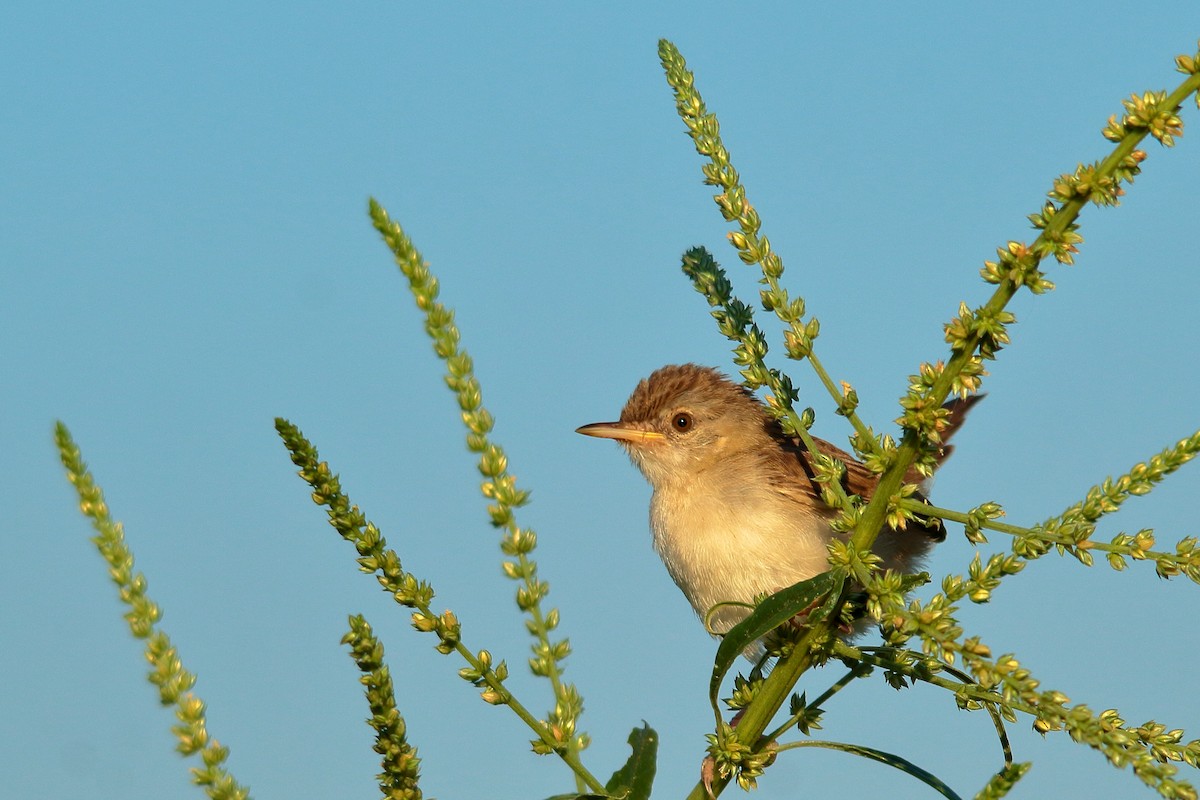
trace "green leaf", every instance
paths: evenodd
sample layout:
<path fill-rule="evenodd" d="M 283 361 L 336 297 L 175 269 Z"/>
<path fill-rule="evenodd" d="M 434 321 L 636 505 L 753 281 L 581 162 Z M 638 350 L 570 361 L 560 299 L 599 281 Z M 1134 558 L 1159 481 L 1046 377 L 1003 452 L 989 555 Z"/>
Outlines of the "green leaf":
<path fill-rule="evenodd" d="M 902 757 L 866 746 L 828 741 L 808 740 L 810 741 L 794 742 L 780 747 L 779 751 L 803 747 L 818 747 L 837 750 L 859 756 L 891 766 L 916 778 L 937 791 L 948 800 L 961 800 L 963 799 L 939 778 Z"/>
<path fill-rule="evenodd" d="M 767 598 L 745 619 L 733 627 L 723 638 L 717 650 L 710 686 L 710 701 L 714 709 L 718 709 L 718 697 L 722 681 L 732 665 L 742 653 L 764 635 L 802 611 L 810 610 L 824 596 L 830 593 L 838 581 L 831 570 L 798 583 Z M 810 616 L 816 617 L 817 611 Z"/>
<path fill-rule="evenodd" d="M 657 733 L 643 721 L 643 726 L 632 730 L 627 740 L 633 751 L 626 763 L 612 775 L 605 787 L 610 796 L 630 800 L 649 800 L 656 771 L 656 762 L 658 739 Z"/>

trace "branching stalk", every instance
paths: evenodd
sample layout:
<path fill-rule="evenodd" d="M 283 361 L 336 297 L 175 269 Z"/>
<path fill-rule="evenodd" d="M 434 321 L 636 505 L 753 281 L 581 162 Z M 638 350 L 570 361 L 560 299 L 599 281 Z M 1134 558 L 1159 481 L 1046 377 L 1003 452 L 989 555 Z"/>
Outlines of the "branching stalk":
<path fill-rule="evenodd" d="M 925 513 L 940 519 L 990 530 L 1031 541 L 1035 540 L 1074 556 L 1083 563 L 1090 566 L 1092 560 L 1083 555 L 1093 550 L 1108 554 L 1109 563 L 1117 570 L 1123 570 L 1127 565 L 1126 559 L 1154 561 L 1160 577 L 1171 577 L 1177 574 L 1184 574 L 1199 583 L 1200 557 L 1196 537 L 1187 537 L 1179 541 L 1175 553 L 1150 549 L 1155 541 L 1154 532 L 1146 528 L 1133 535 L 1120 533 L 1110 542 L 1097 542 L 1089 539 L 1077 540 L 1065 534 L 1051 532 L 1039 526 L 1031 528 L 988 520 L 980 520 L 971 513 L 933 506 L 911 499 L 905 499 L 900 502 L 907 508 L 915 512 Z"/>
<path fill-rule="evenodd" d="M 387 800 L 422 800 L 423 794 L 419 786 L 419 760 L 416 748 L 408 743 L 405 720 L 397 708 L 390 672 L 384 661 L 384 648 L 363 616 L 355 615 L 349 618 L 350 631 L 343 637 L 342 644 L 350 644 L 352 657 L 363 674 L 359 681 L 364 685 L 367 701 L 372 715 L 368 722 L 376 732 L 375 751 L 382 756 L 382 771 L 377 775 L 382 796 Z"/>
<path fill-rule="evenodd" d="M 537 719 L 511 693 L 503 683 L 509 672 L 503 660 L 494 666 L 491 654 L 487 650 L 473 651 L 461 643 L 461 625 L 452 611 L 435 612 L 431 605 L 434 594 L 432 587 L 404 570 L 398 554 L 388 547 L 380 530 L 363 515 L 342 490 L 339 479 L 320 458 L 315 448 L 292 423 L 277 417 L 276 427 L 301 477 L 313 490 L 313 501 L 326 508 L 330 524 L 357 549 L 360 572 L 374 574 L 381 587 L 399 603 L 414 609 L 412 624 L 419 631 L 437 634 L 439 642 L 435 649 L 444 654 L 456 653 L 469 665 L 458 674 L 482 690 L 481 697 L 488 704 L 508 706 L 534 733 L 546 753 L 556 753 L 591 791 L 603 791 L 603 785 L 583 766 L 577 749 L 567 746 L 562 735 L 549 724 Z"/>
<path fill-rule="evenodd" d="M 806 321 L 804 298 L 792 298 L 779 282 L 784 270 L 782 259 L 773 250 L 766 236 L 760 235 L 761 219 L 746 197 L 746 191 L 721 139 L 716 116 L 708 111 L 682 55 L 672 43 L 664 39 L 659 41 L 659 55 L 669 84 L 674 92 L 677 110 L 698 153 L 709 161 L 702 169 L 707 183 L 723 190 L 713 198 L 726 221 L 737 223 L 739 229 L 728 236 L 744 264 L 759 266 L 763 277 L 759 282 L 769 287 L 760 293 L 763 308 L 771 312 L 786 325 L 785 341 L 788 358 L 809 360 L 823 385 L 868 447 L 875 447 L 875 439 L 854 411 L 858 400 L 848 387 L 838 388 L 813 351 L 813 343 L 819 334 L 819 321 L 813 316 Z M 742 373 L 751 389 L 767 385 L 775 396 L 771 406 L 789 426 L 789 432 L 799 435 L 812 452 L 812 441 L 800 432 L 808 426 L 798 425 L 791 405 L 797 397 L 787 377 L 777 370 L 768 369 L 763 362 L 767 347 L 765 337 L 753 326 L 753 333 L 744 338 L 734 360 L 747 368 Z M 750 318 L 750 308 L 734 299 Z"/>
<path fill-rule="evenodd" d="M 531 556 L 537 540 L 534 530 L 519 527 L 514 511 L 528 501 L 528 491 L 517 488 L 515 477 L 508 472 L 505 452 L 488 438 L 493 426 L 493 417 L 482 404 L 482 391 L 473 371 L 473 361 L 461 345 L 453 312 L 438 301 L 439 285 L 422 256 L 399 225 L 390 218 L 385 209 L 372 198 L 368 209 L 372 222 L 393 254 L 397 265 L 407 279 L 418 309 L 425 315 L 425 331 L 433 341 L 435 353 L 446 363 L 446 383 L 456 394 L 466 428 L 468 449 L 480 455 L 478 470 L 484 477 L 483 494 L 492 504 L 487 508 L 492 525 L 504 531 L 500 550 L 511 559 L 502 563 L 506 576 L 521 583 L 516 593 L 517 606 L 530 617 L 525 626 L 535 640 L 529 665 L 534 674 L 545 677 L 551 682 L 555 702 L 546 719 L 555 740 L 549 750 L 535 741 L 535 751 L 544 754 L 564 748 L 577 754 L 588 746 L 589 736 L 576 729 L 584 701 L 575 686 L 562 680 L 563 662 L 571 651 L 569 639 L 552 640 L 550 634 L 559 624 L 559 609 L 543 610 L 542 599 L 549 593 L 549 584 L 538 577 L 537 565 Z"/>
<path fill-rule="evenodd" d="M 191 768 L 193 783 L 202 787 L 212 800 L 250 800 L 249 788 L 238 783 L 224 766 L 230 750 L 208 735 L 204 702 L 191 690 L 195 683 L 195 675 L 184 667 L 177 651 L 166 633 L 156 626 L 161 617 L 160 609 L 146 594 L 147 582 L 143 574 L 134 570 L 134 557 L 124 540 L 123 525 L 112 518 L 100 487 L 96 485 L 69 431 L 61 421 L 55 427 L 55 438 L 61 461 L 79 497 L 81 511 L 90 521 L 97 535 L 91 539 L 108 565 L 111 579 L 118 586 L 120 599 L 130 608 L 125 617 L 135 638 L 146 640 L 145 657 L 152 667 L 148 675 L 149 681 L 158 688 L 160 704 L 174 707 L 179 724 L 170 728 L 178 741 L 176 748 L 184 757 L 199 754 L 204 766 Z"/>
<path fill-rule="evenodd" d="M 1041 211 L 1030 219 L 1041 232 L 1031 245 L 1010 241 L 982 271 L 984 280 L 997 286 L 989 302 L 973 311 L 962 305 L 959 315 L 945 327 L 951 350 L 949 361 L 922 365 L 902 403 L 900 446 L 874 436 L 853 414 L 858 399 L 847 385 L 839 395 L 819 361 L 815 367 L 821 381 L 855 428 L 854 446 L 881 475 L 870 501 L 857 507 L 833 495 L 840 514 L 835 529 L 852 532 L 847 553 L 868 553 L 884 526 L 917 510 L 904 502 L 910 468 L 929 474 L 939 451 L 946 413 L 941 407 L 952 392 L 965 397 L 979 388 L 986 361 L 1009 342 L 1007 326 L 1016 319 L 1005 307 L 1023 286 L 1038 295 L 1054 287 L 1038 267 L 1048 255 L 1069 264 L 1081 241 L 1075 221 L 1086 202 L 1114 206 L 1146 156 L 1136 146 L 1149 134 L 1168 147 L 1183 130 L 1177 112 L 1183 100 L 1200 88 L 1200 55 L 1179 57 L 1176 64 L 1189 77 L 1172 93 L 1148 93 L 1125 101 L 1126 115 L 1119 121 L 1112 117 L 1103 134 L 1117 144 L 1106 159 L 1058 179 Z M 1084 706 L 1067 709 L 1061 693 L 1034 691 L 1037 685 L 1010 655 L 992 663 L 987 648 L 975 638 L 960 643 L 950 595 L 982 601 L 1002 576 L 1020 571 L 1025 561 L 1015 556 L 993 558 L 985 568 L 977 559 L 970 579 L 948 579 L 945 592 L 927 606 L 904 609 L 895 580 L 877 574 L 866 581 L 873 606 L 898 644 L 919 631 L 926 651 L 951 660 L 958 651 L 983 686 L 1000 686 L 1001 703 L 1021 702 L 1036 710 L 1042 730 L 1066 729 L 1075 738 L 1103 751 L 1116 763 L 1132 763 L 1138 776 L 1161 791 L 1195 796 L 1189 785 L 1172 780 L 1173 767 L 1157 768 L 1146 760 L 1163 754 L 1139 738 L 1131 743 L 1116 736 Z M 812 359 L 812 341 L 819 330 L 815 320 L 803 321 L 803 300 L 790 298 L 778 283 L 783 263 L 760 231 L 760 221 L 721 142 L 716 116 L 708 112 L 676 47 L 660 40 L 659 54 L 676 99 L 677 108 L 699 153 L 709 160 L 703 168 L 706 182 L 724 190 L 714 198 L 727 221 L 737 221 L 739 230 L 729 235 L 743 262 L 762 267 L 763 305 L 791 327 L 784 333 L 789 357 Z M 761 772 L 761 759 L 750 758 L 771 743 L 760 737 L 801 674 L 826 656 L 848 591 L 844 585 L 830 612 L 811 625 L 756 690 L 735 731 L 718 729 L 717 743 L 731 748 L 713 753 L 733 764 L 740 758 Z M 714 307 L 722 332 L 739 342 L 735 358 L 751 388 L 767 384 L 774 394 L 770 405 L 812 451 L 814 445 L 789 409 L 795 394 L 785 376 L 764 366 L 765 339 L 753 324 L 750 309 L 733 296 L 727 281 L 716 265 L 688 270 L 687 259 L 697 260 L 694 251 L 685 258 L 685 270 Z M 997 797 L 1018 774 L 1003 773 L 984 792 Z M 720 793 L 732 775 L 720 773 L 711 790 Z M 690 796 L 699 800 L 709 789 L 701 783 Z M 1190 749 L 1179 758 L 1194 761 Z"/>

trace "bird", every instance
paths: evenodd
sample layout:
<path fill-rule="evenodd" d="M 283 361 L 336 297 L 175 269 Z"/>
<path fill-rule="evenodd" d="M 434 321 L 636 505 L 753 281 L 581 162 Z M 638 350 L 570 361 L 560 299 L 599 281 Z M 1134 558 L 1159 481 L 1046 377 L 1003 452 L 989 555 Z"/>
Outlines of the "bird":
<path fill-rule="evenodd" d="M 835 512 L 824 503 L 814 477 L 814 459 L 799 440 L 788 437 L 757 395 L 712 367 L 687 364 L 664 366 L 639 382 L 616 421 L 582 425 L 577 433 L 619 442 L 651 486 L 650 523 L 653 545 L 673 579 L 713 635 L 722 635 L 747 616 L 755 600 L 829 570 L 829 545 L 837 535 L 830 524 Z M 934 544 L 946 537 L 940 520 L 917 517 L 900 530 L 885 527 L 872 547 L 885 568 L 911 574 L 919 569 Z M 814 438 L 815 449 L 844 463 L 846 492 L 868 501 L 879 479 L 865 465 L 830 443 Z M 946 444 L 982 394 L 949 401 L 937 465 L 946 459 L 952 448 Z M 928 482 L 913 470 L 906 478 L 928 490 Z"/>

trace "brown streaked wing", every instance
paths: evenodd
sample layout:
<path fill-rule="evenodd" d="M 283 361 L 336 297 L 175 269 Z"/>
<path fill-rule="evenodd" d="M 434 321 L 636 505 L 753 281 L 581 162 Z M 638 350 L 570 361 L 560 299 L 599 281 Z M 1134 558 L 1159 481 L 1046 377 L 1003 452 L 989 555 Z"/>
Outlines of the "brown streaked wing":
<path fill-rule="evenodd" d="M 849 453 L 824 440 L 814 437 L 814 444 L 820 453 L 842 462 L 846 468 L 842 483 L 847 493 L 857 495 L 867 502 L 872 497 L 877 486 L 879 477 Z M 814 492 L 813 502 L 821 504 L 813 479 L 814 474 L 813 465 L 808 452 L 799 439 L 780 439 L 781 450 L 789 454 L 793 473 L 806 478 L 809 490 Z M 939 520 L 918 517 L 906 527 L 911 531 L 923 533 L 936 541 L 944 541 L 946 534 L 944 527 Z M 911 469 L 905 477 L 906 482 L 919 483 L 924 478 Z M 924 502 L 925 497 L 918 492 L 913 497 Z"/>

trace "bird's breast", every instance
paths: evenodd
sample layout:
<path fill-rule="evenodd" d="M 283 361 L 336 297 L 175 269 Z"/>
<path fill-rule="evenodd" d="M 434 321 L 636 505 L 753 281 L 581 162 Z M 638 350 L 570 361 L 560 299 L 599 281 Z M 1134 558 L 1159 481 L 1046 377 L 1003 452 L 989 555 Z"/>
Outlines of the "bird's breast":
<path fill-rule="evenodd" d="M 720 602 L 751 603 L 756 595 L 774 592 L 827 570 L 830 535 L 829 524 L 814 509 L 802 507 L 785 497 L 758 486 L 744 487 L 731 491 L 728 486 L 697 483 L 656 488 L 651 503 L 651 526 L 654 545 L 674 580 L 701 617 Z M 713 630 L 723 633 L 747 615 L 744 608 L 721 608 L 712 618 Z"/>

